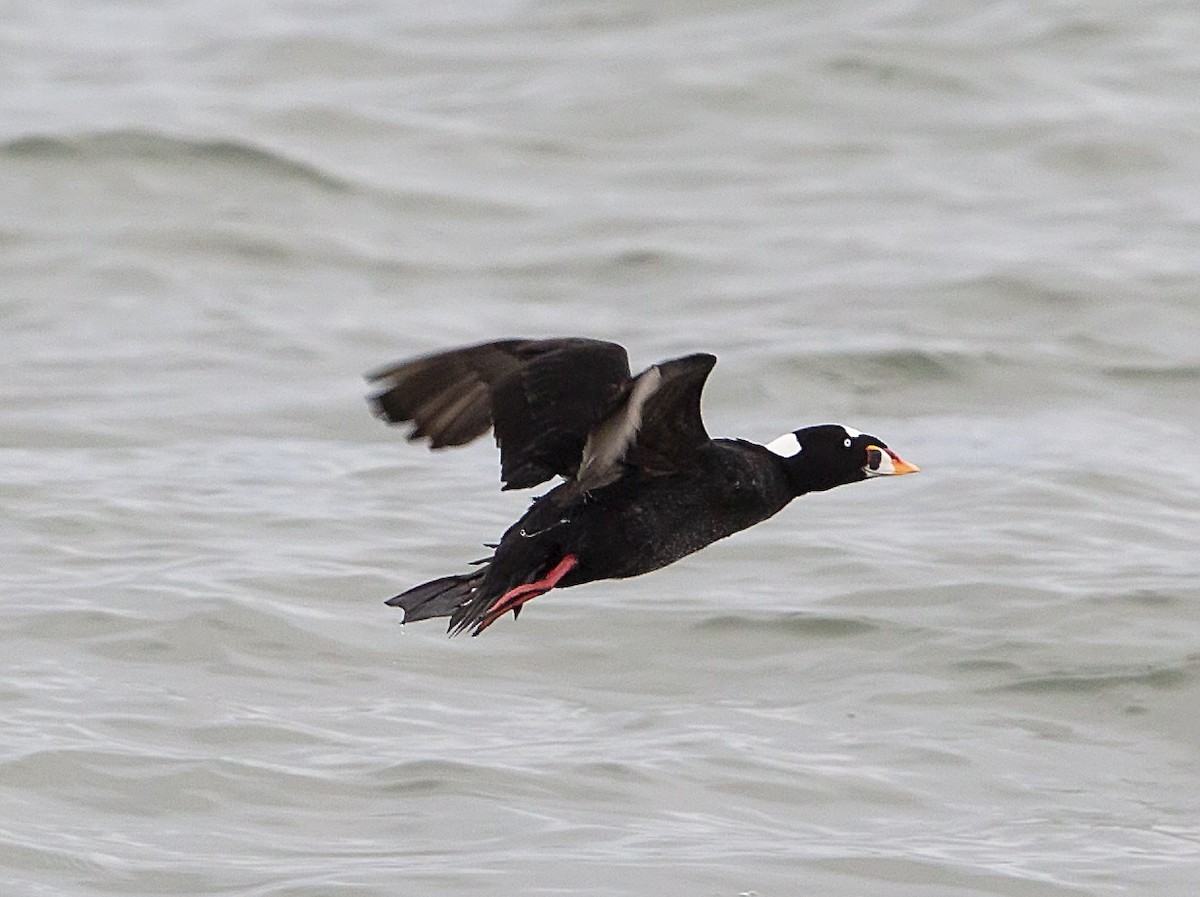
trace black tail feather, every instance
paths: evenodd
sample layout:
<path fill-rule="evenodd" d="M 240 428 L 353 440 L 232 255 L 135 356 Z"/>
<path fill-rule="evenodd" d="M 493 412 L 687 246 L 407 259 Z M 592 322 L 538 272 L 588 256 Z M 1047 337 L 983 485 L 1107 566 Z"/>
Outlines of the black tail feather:
<path fill-rule="evenodd" d="M 470 599 L 483 578 L 485 571 L 479 570 L 472 573 L 442 577 L 414 587 L 386 601 L 387 605 L 401 608 L 404 612 L 404 623 L 439 617 L 451 616 L 458 607 Z"/>

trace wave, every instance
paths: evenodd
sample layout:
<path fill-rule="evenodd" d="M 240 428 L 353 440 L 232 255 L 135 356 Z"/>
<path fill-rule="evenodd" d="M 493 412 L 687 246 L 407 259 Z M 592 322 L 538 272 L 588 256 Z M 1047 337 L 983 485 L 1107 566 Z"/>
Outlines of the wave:
<path fill-rule="evenodd" d="M 725 614 L 709 617 L 694 625 L 694 629 L 719 633 L 732 632 L 768 632 L 776 634 L 818 638 L 837 638 L 859 636 L 880 630 L 878 624 L 863 619 L 796 613 L 781 615 L 760 616 Z"/>
<path fill-rule="evenodd" d="M 1132 669 L 1113 669 L 1109 668 L 1066 670 L 1039 675 L 1027 675 L 1000 687 L 999 691 L 1037 693 L 1101 693 L 1128 687 L 1147 687 L 1155 689 L 1177 689 L 1196 680 L 1197 657 L 1182 663 L 1149 665 Z"/>
<path fill-rule="evenodd" d="M 1200 365 L 1188 364 L 1165 364 L 1160 366 L 1144 365 L 1116 365 L 1105 368 L 1104 373 L 1113 379 L 1138 383 L 1166 383 L 1170 382 L 1191 383 L 1200 380 Z"/>
<path fill-rule="evenodd" d="M 202 139 L 181 137 L 138 129 L 121 129 L 72 135 L 29 134 L 0 143 L 0 157 L 13 159 L 132 160 L 192 164 L 199 162 L 249 170 L 284 179 L 293 179 L 334 192 L 352 192 L 353 184 L 310 163 L 297 160 L 279 151 L 236 139 Z"/>

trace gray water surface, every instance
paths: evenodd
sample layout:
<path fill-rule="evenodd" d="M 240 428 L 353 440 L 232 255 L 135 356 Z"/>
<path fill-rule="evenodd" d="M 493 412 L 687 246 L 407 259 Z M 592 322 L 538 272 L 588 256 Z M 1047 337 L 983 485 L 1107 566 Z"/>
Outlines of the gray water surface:
<path fill-rule="evenodd" d="M 0 890 L 6 895 L 240 895 L 270 897 L 494 894 L 932 897 L 1192 896 L 1200 871 L 1200 16 L 1187 2 L 552 3 L 47 3 L 8 7 L 0 34 L 0 720 Z M 799 425 L 837 420 L 881 436 L 924 473 L 803 498 L 773 520 L 651 576 L 551 593 L 477 638 L 447 639 L 438 623 L 401 628 L 385 597 L 479 557 L 530 498 L 499 491 L 491 444 L 431 455 L 370 418 L 360 372 L 416 352 L 502 336 L 571 333 L 619 340 L 637 365 L 702 349 L 721 357 L 704 397 L 709 431 L 766 441 Z"/>

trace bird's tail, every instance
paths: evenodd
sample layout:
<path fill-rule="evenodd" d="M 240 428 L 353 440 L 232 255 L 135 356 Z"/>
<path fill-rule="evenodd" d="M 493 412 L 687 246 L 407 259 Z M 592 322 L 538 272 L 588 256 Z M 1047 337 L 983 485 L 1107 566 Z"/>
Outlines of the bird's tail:
<path fill-rule="evenodd" d="M 439 578 L 414 587 L 386 601 L 387 605 L 401 608 L 404 613 L 403 623 L 439 617 L 451 616 L 457 608 L 470 600 L 484 577 L 486 568 L 469 573 Z"/>

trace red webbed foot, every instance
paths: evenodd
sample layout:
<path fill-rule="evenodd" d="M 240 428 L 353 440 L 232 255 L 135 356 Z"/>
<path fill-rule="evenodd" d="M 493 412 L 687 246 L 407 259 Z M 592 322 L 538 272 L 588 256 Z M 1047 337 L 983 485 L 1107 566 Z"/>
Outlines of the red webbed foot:
<path fill-rule="evenodd" d="M 515 615 L 524 604 L 554 588 L 563 577 L 578 565 L 578 558 L 572 554 L 566 554 L 545 576 L 534 582 L 516 586 L 504 594 L 472 630 L 472 635 L 477 636 L 503 615 L 511 610 Z"/>

